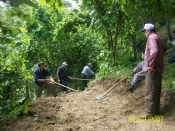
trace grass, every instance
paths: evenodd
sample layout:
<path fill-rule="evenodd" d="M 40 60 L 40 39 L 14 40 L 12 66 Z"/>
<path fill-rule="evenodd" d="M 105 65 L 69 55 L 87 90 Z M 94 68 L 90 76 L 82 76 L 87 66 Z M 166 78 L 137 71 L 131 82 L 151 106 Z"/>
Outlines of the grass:
<path fill-rule="evenodd" d="M 162 83 L 162 87 L 167 90 L 171 92 L 175 92 L 175 79 L 174 81 L 175 75 L 175 64 L 169 64 L 167 61 L 166 63 L 167 57 L 166 55 L 164 59 L 165 60 L 164 64 L 165 62 L 165 69 L 163 74 Z"/>

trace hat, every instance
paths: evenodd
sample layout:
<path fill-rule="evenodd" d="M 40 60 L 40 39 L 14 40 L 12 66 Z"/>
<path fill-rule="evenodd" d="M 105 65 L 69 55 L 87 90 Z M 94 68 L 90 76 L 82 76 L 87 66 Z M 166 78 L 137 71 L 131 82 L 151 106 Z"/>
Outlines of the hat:
<path fill-rule="evenodd" d="M 68 66 L 69 65 L 65 62 L 63 62 L 62 65 L 64 65 Z"/>
<path fill-rule="evenodd" d="M 87 66 L 92 67 L 92 64 L 90 63 L 87 64 L 89 65 Z"/>
<path fill-rule="evenodd" d="M 145 30 L 154 29 L 154 25 L 149 23 L 148 23 L 146 24 L 145 24 L 144 28 L 139 32 L 144 32 Z"/>

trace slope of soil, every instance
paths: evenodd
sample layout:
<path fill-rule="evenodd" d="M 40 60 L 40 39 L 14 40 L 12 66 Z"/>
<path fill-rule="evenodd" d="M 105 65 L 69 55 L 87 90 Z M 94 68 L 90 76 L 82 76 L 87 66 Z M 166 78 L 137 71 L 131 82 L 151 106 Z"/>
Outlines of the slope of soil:
<path fill-rule="evenodd" d="M 129 83 L 122 83 L 116 87 L 110 92 L 108 93 L 106 98 L 101 100 L 95 100 L 95 97 L 105 92 L 112 86 L 119 81 L 114 78 L 103 78 L 90 86 L 84 91 L 79 93 L 73 92 L 65 94 L 60 97 L 55 98 L 51 97 L 46 98 L 42 98 L 35 100 L 29 108 L 30 115 L 19 118 L 12 121 L 6 121 L 9 128 L 6 130 L 13 131 L 118 131 L 116 130 L 123 131 L 174 131 L 175 129 L 174 125 L 175 121 L 175 99 L 174 95 L 167 92 L 163 90 L 161 97 L 161 115 L 163 118 L 162 122 L 140 121 L 139 116 L 143 115 L 145 111 L 144 88 L 144 81 L 140 82 L 137 87 L 133 93 L 126 92 L 126 89 L 129 85 Z M 130 122 L 129 120 L 136 117 L 138 122 Z"/>

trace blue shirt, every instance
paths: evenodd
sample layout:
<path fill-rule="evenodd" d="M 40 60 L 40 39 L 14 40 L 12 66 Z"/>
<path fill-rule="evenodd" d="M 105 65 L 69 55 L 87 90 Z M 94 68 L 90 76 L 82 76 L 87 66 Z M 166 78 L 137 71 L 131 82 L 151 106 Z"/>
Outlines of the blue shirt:
<path fill-rule="evenodd" d="M 50 76 L 50 73 L 45 67 L 43 71 L 40 71 L 39 67 L 38 69 L 37 67 L 34 71 L 34 82 L 38 85 L 43 84 L 40 82 L 41 83 L 37 82 L 37 79 L 46 79 L 47 76 Z"/>
<path fill-rule="evenodd" d="M 140 72 L 138 71 L 144 70 L 144 69 L 146 65 L 145 61 L 142 61 L 138 67 L 137 71 Z"/>
<path fill-rule="evenodd" d="M 87 66 L 85 66 L 82 72 L 83 75 L 84 73 L 87 77 L 90 73 L 92 75 L 96 74 Z"/>

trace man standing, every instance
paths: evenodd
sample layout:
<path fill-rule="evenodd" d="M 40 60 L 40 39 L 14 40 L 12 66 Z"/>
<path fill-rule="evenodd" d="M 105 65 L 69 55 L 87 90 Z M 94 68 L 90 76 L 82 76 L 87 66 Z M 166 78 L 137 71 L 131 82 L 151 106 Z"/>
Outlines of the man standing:
<path fill-rule="evenodd" d="M 134 70 L 132 74 L 134 75 L 134 78 L 132 79 L 131 86 L 130 88 L 127 88 L 127 91 L 133 92 L 133 90 L 139 78 L 145 78 L 145 74 L 144 70 L 145 66 L 145 61 L 142 61 L 142 62 L 138 64 L 136 68 L 134 68 Z M 145 51 L 143 51 L 142 54 L 142 59 L 144 59 L 144 55 Z"/>
<path fill-rule="evenodd" d="M 57 74 L 58 82 L 61 82 L 59 83 L 65 86 L 67 86 L 67 84 L 65 80 L 68 76 L 69 79 L 71 79 L 73 78 L 67 75 L 66 70 L 65 70 L 68 65 L 65 61 L 64 63 L 63 61 L 62 66 L 60 66 L 57 70 Z M 66 88 L 62 86 L 61 87 L 61 91 L 63 92 L 67 92 L 67 88 Z"/>
<path fill-rule="evenodd" d="M 56 97 L 57 95 L 56 87 L 54 83 L 54 81 L 50 75 L 50 72 L 44 67 L 44 63 L 43 62 L 39 62 L 38 65 L 38 69 L 37 67 L 34 71 L 34 81 L 37 86 L 38 89 L 37 89 L 35 93 L 36 93 L 36 98 L 42 97 L 41 96 L 42 92 L 45 88 L 46 89 L 52 92 L 53 96 Z M 48 76 L 48 80 L 47 78 Z"/>
<path fill-rule="evenodd" d="M 173 46 L 174 54 L 175 52 L 175 29 L 172 33 L 172 35 L 174 39 L 174 41 L 173 42 L 169 41 L 168 40 L 167 44 L 172 44 Z M 174 55 L 168 58 L 167 61 L 172 64 L 172 63 L 175 64 L 175 53 Z"/>
<path fill-rule="evenodd" d="M 146 84 L 145 88 L 146 88 L 145 92 L 146 106 L 146 116 L 144 117 L 148 118 L 155 115 L 159 114 L 160 108 L 160 98 L 162 82 L 163 64 L 163 58 L 164 54 L 166 51 L 166 49 L 163 42 L 160 38 L 155 32 L 155 29 L 153 24 L 145 24 L 144 28 L 140 31 L 143 32 L 144 32 L 147 39 L 145 54 L 145 58 L 146 66 L 144 70 L 146 73 Z"/>
<path fill-rule="evenodd" d="M 84 67 L 82 72 L 81 75 L 82 75 L 82 79 L 87 79 L 88 75 L 95 75 L 95 73 L 91 70 L 92 66 L 92 65 L 90 62 L 88 65 Z M 82 80 L 83 85 L 82 88 L 82 92 L 85 88 L 86 86 L 87 88 L 87 80 Z"/>

